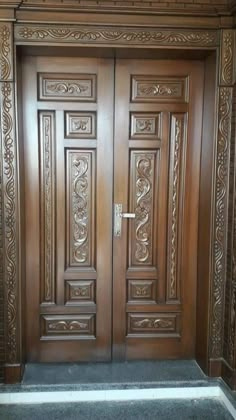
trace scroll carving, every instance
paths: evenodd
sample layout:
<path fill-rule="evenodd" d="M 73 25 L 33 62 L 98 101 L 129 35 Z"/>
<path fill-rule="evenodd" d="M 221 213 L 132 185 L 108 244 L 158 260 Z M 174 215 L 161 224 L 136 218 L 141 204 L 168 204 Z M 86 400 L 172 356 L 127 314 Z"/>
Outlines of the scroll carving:
<path fill-rule="evenodd" d="M 128 300 L 130 301 L 135 300 L 135 301 L 139 300 L 144 301 L 154 301 L 155 299 L 155 287 L 154 280 L 129 280 L 128 285 Z"/>
<path fill-rule="evenodd" d="M 5 318 L 6 342 L 6 358 L 7 363 L 15 363 L 17 360 L 18 343 L 17 328 L 17 296 L 18 284 L 17 241 L 17 179 L 16 166 L 15 162 L 16 158 L 15 127 L 13 114 L 14 110 L 14 99 L 13 84 L 9 82 L 4 82 L 0 84 L 1 92 L 1 116 L 2 138 L 3 166 L 4 205 L 4 219 L 5 223 L 4 236 L 4 261 L 5 265 L 4 276 L 4 282 L 6 309 Z"/>
<path fill-rule="evenodd" d="M 234 31 L 232 30 L 223 30 L 222 33 L 221 54 L 221 82 L 219 82 L 223 85 L 232 85 L 233 83 L 233 62 L 234 40 Z"/>
<path fill-rule="evenodd" d="M 168 263 L 167 272 L 167 300 L 179 299 L 179 283 L 178 285 L 179 278 L 178 273 L 179 265 L 178 261 L 179 257 L 178 253 L 181 248 L 179 245 L 179 229 L 181 225 L 180 220 L 180 204 L 181 162 L 185 159 L 182 159 L 184 120 L 184 116 L 180 114 L 172 115 L 171 142 L 171 155 L 169 183 L 169 209 L 168 232 L 168 254 L 167 259 Z"/>
<path fill-rule="evenodd" d="M 42 274 L 41 278 L 43 291 L 42 296 L 42 302 L 54 302 L 55 261 L 55 198 L 55 181 L 54 177 L 55 171 L 55 159 L 54 116 L 54 112 L 46 112 L 42 111 L 40 114 L 40 161 L 41 183 L 41 228 L 43 232 L 41 246 L 41 266 Z"/>
<path fill-rule="evenodd" d="M 82 280 L 75 281 L 71 280 L 66 282 L 66 304 L 71 304 L 87 302 L 89 301 L 94 302 L 95 296 L 95 287 L 94 282 L 93 280 L 81 281 Z"/>
<path fill-rule="evenodd" d="M 92 214 L 93 185 L 94 179 L 92 179 L 93 162 L 94 152 L 85 152 L 69 151 L 68 170 L 69 168 L 69 180 L 70 202 L 69 217 L 71 218 L 70 225 L 70 265 L 75 266 L 91 266 L 92 262 L 92 236 L 91 232 Z"/>
<path fill-rule="evenodd" d="M 72 137 L 73 138 L 90 139 L 96 138 L 96 113 L 92 112 L 88 113 L 89 112 L 66 112 L 66 137 L 68 138 Z"/>
<path fill-rule="evenodd" d="M 43 315 L 41 319 L 41 339 L 49 340 L 57 337 L 61 339 L 68 339 L 73 336 L 90 335 L 94 335 L 94 315 L 75 315 L 71 316 L 67 315 L 57 315 L 53 316 L 47 315 Z"/>
<path fill-rule="evenodd" d="M 198 30 L 189 31 L 185 30 L 180 31 L 166 30 L 146 30 L 122 29 L 119 27 L 115 28 L 107 27 L 103 29 L 98 29 L 95 27 L 65 27 L 53 26 L 53 28 L 49 28 L 45 26 L 26 25 L 18 24 L 15 28 L 15 37 L 17 41 L 29 41 L 40 42 L 45 41 L 50 42 L 74 42 L 78 44 L 83 43 L 99 43 L 134 44 L 149 44 L 162 45 L 191 46 L 216 46 L 218 43 L 217 31 L 212 30 L 208 31 Z"/>
<path fill-rule="evenodd" d="M 219 87 L 219 109 L 218 136 L 216 156 L 216 168 L 215 201 L 215 214 L 213 260 L 213 268 L 214 272 L 212 298 L 211 334 L 211 358 L 218 358 L 222 356 L 223 334 L 223 322 L 224 290 L 226 263 L 226 242 L 227 220 L 227 206 L 228 184 L 229 156 L 229 148 L 231 124 L 232 89 L 227 87 Z"/>
<path fill-rule="evenodd" d="M 131 244 L 131 263 L 133 266 L 138 265 L 153 265 L 153 240 L 152 235 L 154 191 L 156 155 L 156 152 L 145 153 L 131 152 L 132 172 L 131 181 L 133 188 L 132 193 L 133 197 L 131 197 L 136 215 L 134 226 L 134 235 L 132 235 Z"/>
<path fill-rule="evenodd" d="M 131 123 L 130 135 L 131 139 L 144 139 L 157 140 L 158 138 L 160 125 L 159 120 L 159 114 L 141 113 L 131 113 L 131 120 L 130 125 Z"/>
<path fill-rule="evenodd" d="M 175 314 L 156 314 L 150 313 L 152 314 L 128 314 L 128 334 L 132 335 L 133 334 L 150 334 L 157 335 L 166 334 L 170 335 L 179 336 L 179 315 L 174 313 Z"/>
<path fill-rule="evenodd" d="M 187 78 L 178 78 L 159 76 L 150 75 L 138 76 L 134 75 L 132 78 L 132 102 L 140 102 L 138 101 L 146 102 L 155 102 L 166 101 L 171 102 L 182 101 L 186 102 L 186 88 Z"/>
<path fill-rule="evenodd" d="M 38 74 L 39 82 L 39 100 L 58 100 L 60 99 L 68 101 L 87 101 L 91 102 L 95 101 L 96 89 L 95 82 L 96 84 L 96 76 L 87 74 L 74 74 L 43 73 Z"/>
<path fill-rule="evenodd" d="M 12 78 L 11 47 L 12 39 L 11 30 L 11 26 L 10 24 L 0 23 L 0 80 L 5 81 L 6 81 Z"/>

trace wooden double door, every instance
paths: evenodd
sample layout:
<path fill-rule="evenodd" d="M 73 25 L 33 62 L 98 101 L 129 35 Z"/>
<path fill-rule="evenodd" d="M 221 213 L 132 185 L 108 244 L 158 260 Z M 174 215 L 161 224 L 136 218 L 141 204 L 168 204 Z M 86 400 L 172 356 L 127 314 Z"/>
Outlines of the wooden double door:
<path fill-rule="evenodd" d="M 197 271 L 198 204 L 200 169 L 201 131 L 204 68 L 200 61 L 177 61 L 47 57 L 24 57 L 22 68 L 23 137 L 24 141 L 26 267 L 25 300 L 26 349 L 28 361 L 92 361 L 194 357 L 195 338 Z"/>

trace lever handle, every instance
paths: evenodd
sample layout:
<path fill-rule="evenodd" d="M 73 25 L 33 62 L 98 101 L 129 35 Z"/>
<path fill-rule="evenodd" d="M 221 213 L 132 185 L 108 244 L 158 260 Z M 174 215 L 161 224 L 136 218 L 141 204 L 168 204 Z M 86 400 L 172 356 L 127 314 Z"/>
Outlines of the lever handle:
<path fill-rule="evenodd" d="M 122 226 L 122 218 L 129 218 L 134 219 L 136 215 L 134 214 L 136 213 L 123 213 L 122 210 L 122 204 L 115 204 L 114 207 L 114 235 L 115 237 L 119 237 L 121 236 Z"/>

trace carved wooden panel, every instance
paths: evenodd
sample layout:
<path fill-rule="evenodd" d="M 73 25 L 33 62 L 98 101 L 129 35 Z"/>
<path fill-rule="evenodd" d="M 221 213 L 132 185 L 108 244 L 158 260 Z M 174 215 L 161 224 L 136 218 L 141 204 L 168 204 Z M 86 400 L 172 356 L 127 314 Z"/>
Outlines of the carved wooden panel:
<path fill-rule="evenodd" d="M 94 336 L 95 332 L 95 315 L 91 314 L 87 314 L 83 315 L 41 315 L 41 340 L 45 339 L 46 340 L 64 340 L 80 338 L 82 336 Z"/>
<path fill-rule="evenodd" d="M 131 113 L 130 130 L 130 138 L 133 139 L 148 139 L 152 140 L 152 139 L 156 140 L 159 135 L 160 137 L 160 116 L 159 114 L 147 113 Z"/>
<path fill-rule="evenodd" d="M 149 302 L 151 301 L 155 301 L 155 281 L 153 280 L 128 280 L 128 301 L 145 301 Z"/>
<path fill-rule="evenodd" d="M 39 100 L 57 100 L 82 102 L 94 102 L 96 99 L 96 75 L 90 74 L 69 74 L 47 73 L 38 73 L 38 85 L 39 93 L 38 91 Z"/>
<path fill-rule="evenodd" d="M 132 76 L 132 89 L 131 98 L 132 102 L 158 102 L 163 101 L 174 102 L 179 101 L 185 102 L 187 99 L 186 95 L 187 93 L 186 85 L 187 83 L 187 79 L 180 79 L 169 77 L 169 78 L 158 76 L 159 77 L 146 75 L 144 76 Z"/>
<path fill-rule="evenodd" d="M 65 112 L 65 136 L 68 138 L 74 138 L 83 139 L 96 138 L 96 112 Z"/>
<path fill-rule="evenodd" d="M 66 298 L 66 304 L 74 304 L 78 303 L 80 304 L 84 302 L 94 302 L 95 296 L 95 284 L 93 280 L 84 281 L 78 280 L 80 281 L 72 280 L 70 281 L 66 281 L 66 294 L 65 292 Z"/>
<path fill-rule="evenodd" d="M 184 123 L 185 119 L 184 114 L 173 114 L 171 117 L 171 141 L 169 175 L 169 189 L 168 212 L 168 238 L 167 261 L 167 300 L 180 300 L 180 276 L 179 271 L 180 267 L 181 239 L 182 213 L 183 187 L 183 182 L 184 176 L 183 172 L 185 168 L 185 146 L 184 142 L 185 138 L 184 131 Z"/>
<path fill-rule="evenodd" d="M 94 254 L 95 244 L 94 233 L 95 189 L 95 151 L 79 151 L 71 149 L 66 151 L 67 195 L 67 266 L 83 266 L 94 267 Z"/>
<path fill-rule="evenodd" d="M 140 335 L 163 336 L 163 335 L 170 336 L 179 336 L 180 326 L 179 314 L 173 313 L 146 313 L 142 314 L 130 313 L 128 316 L 128 335 Z"/>
<path fill-rule="evenodd" d="M 13 52 L 12 45 L 12 25 L 11 23 L 7 23 L 3 22 L 5 23 L 0 23 L 0 80 L 3 81 L 7 81 L 12 80 L 13 76 L 12 56 Z"/>
<path fill-rule="evenodd" d="M 223 85 L 233 85 L 235 76 L 234 75 L 234 62 L 233 58 L 235 45 L 235 38 L 234 31 L 230 29 L 226 29 L 222 31 L 221 48 L 221 71 L 219 72 L 220 78 L 220 84 Z"/>
<path fill-rule="evenodd" d="M 54 25 L 52 29 L 46 25 L 15 24 L 15 41 L 22 44 L 30 42 L 41 42 L 54 43 L 71 43 L 81 45 L 90 43 L 94 44 L 127 45 L 144 45 L 142 44 L 150 45 L 194 47 L 207 46 L 217 46 L 219 43 L 217 30 L 175 30 L 168 30 L 164 29 L 152 30 L 148 28 L 136 29 L 132 27 L 123 29 L 119 26 L 113 27 L 102 27 L 98 28 L 95 26 L 62 26 L 64 27 Z"/>
<path fill-rule="evenodd" d="M 52 303 L 56 300 L 54 295 L 55 289 L 55 126 L 55 116 L 54 112 L 42 111 L 39 114 L 39 130 L 40 152 L 40 192 L 41 214 L 40 213 L 41 236 L 41 302 Z"/>
<path fill-rule="evenodd" d="M 158 164 L 159 154 L 157 150 L 153 151 L 131 151 L 130 156 L 130 211 L 135 213 L 136 217 L 130 227 L 129 236 L 130 234 L 130 256 L 129 258 L 131 266 L 151 266 L 155 264 L 154 257 L 154 234 L 156 226 L 154 208 L 156 200 L 158 177 Z"/>

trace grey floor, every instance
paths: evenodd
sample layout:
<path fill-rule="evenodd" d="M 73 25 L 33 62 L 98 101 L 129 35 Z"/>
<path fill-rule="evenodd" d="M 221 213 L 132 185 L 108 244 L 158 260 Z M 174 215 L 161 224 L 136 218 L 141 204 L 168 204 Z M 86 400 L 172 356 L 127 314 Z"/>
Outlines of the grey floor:
<path fill-rule="evenodd" d="M 200 399 L 196 400 L 170 400 L 123 402 L 112 402 L 60 404 L 24 405 L 19 406 L 15 405 L 0 407 L 0 416 L 1 420 L 71 420 L 119 420 L 152 420 L 156 419 L 171 420 L 232 420 L 233 418 L 220 402 L 214 399 Z"/>
<path fill-rule="evenodd" d="M 200 381 L 205 379 L 206 377 L 194 360 L 180 360 L 176 361 L 140 361 L 136 362 L 108 363 L 52 364 L 28 364 L 26 367 L 22 384 L 25 385 L 48 385 L 71 384 L 107 384 L 144 383 L 174 381 Z"/>

